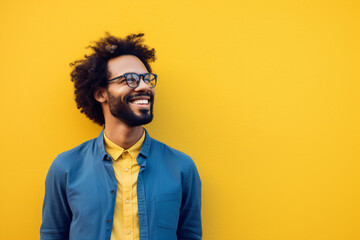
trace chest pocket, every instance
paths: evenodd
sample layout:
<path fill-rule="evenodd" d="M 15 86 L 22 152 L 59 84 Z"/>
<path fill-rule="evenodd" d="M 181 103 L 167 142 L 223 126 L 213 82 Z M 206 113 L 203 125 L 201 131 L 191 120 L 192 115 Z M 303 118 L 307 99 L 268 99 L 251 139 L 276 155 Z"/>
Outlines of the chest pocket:
<path fill-rule="evenodd" d="M 161 194 L 157 196 L 156 201 L 156 214 L 158 227 L 165 228 L 172 228 L 176 229 L 178 224 L 181 204 L 181 194 L 182 193 L 178 192 L 177 193 L 173 193 Z"/>

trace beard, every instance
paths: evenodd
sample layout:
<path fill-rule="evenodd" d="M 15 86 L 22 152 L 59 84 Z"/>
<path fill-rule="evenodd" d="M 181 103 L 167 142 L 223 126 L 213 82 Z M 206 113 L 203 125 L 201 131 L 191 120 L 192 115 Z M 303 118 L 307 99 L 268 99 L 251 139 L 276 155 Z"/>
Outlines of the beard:
<path fill-rule="evenodd" d="M 134 127 L 143 125 L 147 124 L 151 122 L 153 118 L 153 108 L 154 98 L 153 94 L 149 93 L 140 93 L 133 95 L 125 95 L 122 100 L 121 97 L 116 97 L 112 95 L 108 92 L 107 92 L 109 99 L 109 109 L 111 114 L 115 117 L 129 126 Z M 139 97 L 144 96 L 150 97 L 150 109 L 139 109 L 140 115 L 136 114 L 130 107 L 130 100 L 135 97 Z"/>

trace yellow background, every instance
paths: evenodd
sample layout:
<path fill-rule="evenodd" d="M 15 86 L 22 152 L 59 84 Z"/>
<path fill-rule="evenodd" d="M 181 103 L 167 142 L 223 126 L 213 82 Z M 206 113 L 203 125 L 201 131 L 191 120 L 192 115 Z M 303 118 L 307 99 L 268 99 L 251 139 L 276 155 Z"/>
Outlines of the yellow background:
<path fill-rule="evenodd" d="M 155 119 L 147 128 L 151 136 L 192 156 L 198 167 L 203 183 L 203 220 L 204 240 L 360 240 L 360 127 L 359 98 L 360 52 L 360 2 L 356 0 L 247 1 L 243 0 L 190 0 L 172 1 L 168 0 L 80 1 L 27 1 L 2 1 L 0 5 L 0 48 L 1 108 L 0 239 L 39 239 L 45 175 L 56 155 L 98 135 L 101 129 L 78 112 L 75 105 L 69 63 L 90 52 L 84 48 L 107 32 L 117 35 L 145 32 L 146 43 L 156 48 L 158 60 L 152 67 L 159 77 L 155 101 Z"/>

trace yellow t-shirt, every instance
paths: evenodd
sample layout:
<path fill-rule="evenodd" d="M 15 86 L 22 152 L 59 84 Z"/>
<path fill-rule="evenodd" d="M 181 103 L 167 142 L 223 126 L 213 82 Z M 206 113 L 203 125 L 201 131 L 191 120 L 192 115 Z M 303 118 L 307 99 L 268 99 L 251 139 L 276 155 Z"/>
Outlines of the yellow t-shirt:
<path fill-rule="evenodd" d="M 112 231 L 111 236 L 111 240 L 139 240 L 138 204 L 137 203 L 137 179 L 140 167 L 136 160 L 137 156 L 139 153 L 145 138 L 145 130 L 142 136 L 133 146 L 126 150 L 112 142 L 111 140 L 107 138 L 104 130 L 104 143 L 106 152 L 113 158 L 113 167 L 116 179 L 117 179 L 117 190 L 114 215 Z"/>

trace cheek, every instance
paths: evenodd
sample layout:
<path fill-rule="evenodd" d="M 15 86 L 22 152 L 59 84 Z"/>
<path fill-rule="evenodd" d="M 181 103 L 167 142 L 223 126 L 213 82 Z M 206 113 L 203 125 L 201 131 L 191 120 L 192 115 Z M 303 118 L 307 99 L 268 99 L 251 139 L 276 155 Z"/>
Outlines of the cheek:
<path fill-rule="evenodd" d="M 115 97 L 121 97 L 121 99 L 125 99 L 123 98 L 128 95 L 131 91 L 130 92 L 127 88 L 123 87 L 117 87 L 119 88 L 115 88 L 109 89 L 110 94 Z"/>

